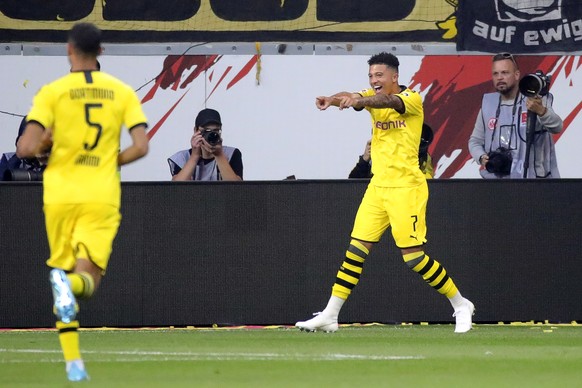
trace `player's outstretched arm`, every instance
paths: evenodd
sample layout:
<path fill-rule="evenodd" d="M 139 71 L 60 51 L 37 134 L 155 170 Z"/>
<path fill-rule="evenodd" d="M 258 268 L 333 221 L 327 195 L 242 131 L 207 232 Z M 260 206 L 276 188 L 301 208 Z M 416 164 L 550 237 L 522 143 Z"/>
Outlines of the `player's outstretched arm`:
<path fill-rule="evenodd" d="M 401 98 L 397 96 L 389 94 L 377 94 L 373 96 L 363 97 L 359 98 L 355 107 L 359 108 L 363 107 L 380 108 L 390 108 L 394 109 L 398 112 L 404 112 L 405 108 L 404 104 Z"/>
<path fill-rule="evenodd" d="M 330 96 L 322 96 L 316 97 L 316 107 L 321 110 L 325 110 L 330 106 L 335 106 L 341 109 L 345 108 L 345 101 L 349 99 L 354 99 L 361 96 L 357 93 L 345 92 L 340 92 Z"/>

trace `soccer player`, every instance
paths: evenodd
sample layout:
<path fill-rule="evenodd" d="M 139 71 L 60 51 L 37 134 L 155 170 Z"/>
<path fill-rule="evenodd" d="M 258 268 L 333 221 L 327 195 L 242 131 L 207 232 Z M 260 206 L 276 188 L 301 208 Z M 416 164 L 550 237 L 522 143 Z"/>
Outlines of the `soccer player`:
<path fill-rule="evenodd" d="M 316 97 L 316 107 L 322 110 L 334 105 L 341 110 L 351 107 L 357 110 L 367 109 L 372 116 L 372 135 L 371 154 L 373 175 L 357 212 L 346 256 L 338 272 L 331 296 L 325 309 L 310 320 L 297 322 L 295 326 L 302 330 L 334 332 L 338 329 L 338 318 L 340 310 L 359 280 L 365 260 L 373 246 L 390 225 L 396 245 L 400 248 L 405 263 L 437 291 L 448 298 L 453 307 L 456 320 L 455 333 L 465 333 L 471 329 L 474 306 L 469 300 L 463 297 L 443 266 L 424 252 L 426 229 L 425 215 L 428 198 L 428 188 L 425 176 L 419 168 L 419 147 L 424 116 L 421 95 L 398 83 L 399 61 L 395 55 L 383 52 L 373 56 L 368 60 L 370 88 L 357 93 L 342 92 L 329 96 Z"/>
<path fill-rule="evenodd" d="M 51 151 L 43 182 L 43 194 L 45 222 L 50 251 L 47 265 L 52 268 L 49 278 L 51 283 L 60 342 L 66 363 L 67 378 L 71 381 L 89 380 L 80 354 L 76 298 L 88 298 L 93 295 L 105 273 L 115 237 L 121 220 L 120 209 L 121 188 L 119 167 L 145 156 L 148 152 L 147 121 L 137 95 L 130 87 L 114 77 L 99 71 L 97 58 L 101 53 L 101 30 L 89 23 L 78 23 L 73 26 L 68 35 L 67 53 L 72 68 L 69 74 L 42 87 L 34 98 L 32 107 L 27 116 L 28 123 L 17 145 L 17 155 L 21 158 L 28 158 Z M 120 152 L 121 129 L 123 125 L 129 130 L 133 144 Z"/>

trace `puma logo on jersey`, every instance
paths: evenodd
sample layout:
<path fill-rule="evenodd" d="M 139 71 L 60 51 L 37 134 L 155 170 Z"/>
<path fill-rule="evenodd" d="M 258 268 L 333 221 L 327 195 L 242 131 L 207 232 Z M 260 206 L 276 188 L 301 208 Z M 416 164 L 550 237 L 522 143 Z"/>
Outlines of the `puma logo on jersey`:
<path fill-rule="evenodd" d="M 100 161 L 100 157 L 92 155 L 88 155 L 85 154 L 77 156 L 77 157 L 75 161 L 75 165 L 84 165 L 88 166 L 97 167 L 98 166 Z"/>

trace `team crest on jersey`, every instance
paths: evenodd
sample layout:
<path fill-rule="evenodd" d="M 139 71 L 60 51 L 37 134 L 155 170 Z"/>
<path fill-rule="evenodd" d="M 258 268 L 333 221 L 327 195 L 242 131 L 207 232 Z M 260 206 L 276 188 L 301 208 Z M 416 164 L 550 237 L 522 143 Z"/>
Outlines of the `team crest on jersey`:
<path fill-rule="evenodd" d="M 492 118 L 490 119 L 489 119 L 488 123 L 488 127 L 490 130 L 494 130 L 496 125 L 497 120 L 496 118 Z"/>

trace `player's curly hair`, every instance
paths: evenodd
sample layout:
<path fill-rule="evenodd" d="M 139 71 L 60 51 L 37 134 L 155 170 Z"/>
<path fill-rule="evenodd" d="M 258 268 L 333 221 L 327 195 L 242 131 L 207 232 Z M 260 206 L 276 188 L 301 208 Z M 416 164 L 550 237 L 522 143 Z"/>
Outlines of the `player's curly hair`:
<path fill-rule="evenodd" d="M 399 65 L 399 61 L 397 57 L 390 53 L 385 52 L 381 52 L 381 53 L 373 55 L 368 61 L 368 65 L 383 64 L 391 68 L 392 68 L 398 72 Z"/>

